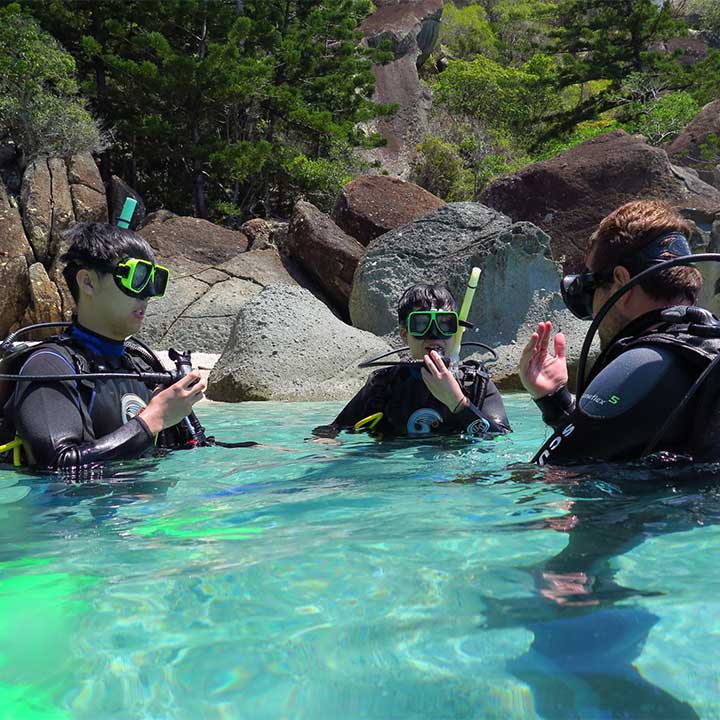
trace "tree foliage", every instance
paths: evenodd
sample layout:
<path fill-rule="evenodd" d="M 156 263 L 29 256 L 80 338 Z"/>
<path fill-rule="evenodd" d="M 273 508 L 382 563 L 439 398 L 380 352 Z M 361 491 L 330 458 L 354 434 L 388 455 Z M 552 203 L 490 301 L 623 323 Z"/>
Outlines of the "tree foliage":
<path fill-rule="evenodd" d="M 70 50 L 77 61 L 84 92 L 97 112 L 112 129 L 113 143 L 104 159 L 104 173 L 118 172 L 138 187 L 151 204 L 207 216 L 218 203 L 231 203 L 240 214 L 284 212 L 307 185 L 308 177 L 315 177 L 323 186 L 341 181 L 335 164 L 351 147 L 376 140 L 357 133 L 357 126 L 383 110 L 371 102 L 374 85 L 372 63 L 383 59 L 384 52 L 361 47 L 355 27 L 372 10 L 368 0 L 281 0 L 130 0 L 126 2 L 71 0 L 27 0 L 25 7 Z"/>
<path fill-rule="evenodd" d="M 74 59 L 50 35 L 42 31 L 35 21 L 23 15 L 17 5 L 11 5 L 0 11 L 0 142 L 13 142 L 26 160 L 39 155 L 67 155 L 79 152 L 99 150 L 102 146 L 102 137 L 97 125 L 78 94 Z"/>

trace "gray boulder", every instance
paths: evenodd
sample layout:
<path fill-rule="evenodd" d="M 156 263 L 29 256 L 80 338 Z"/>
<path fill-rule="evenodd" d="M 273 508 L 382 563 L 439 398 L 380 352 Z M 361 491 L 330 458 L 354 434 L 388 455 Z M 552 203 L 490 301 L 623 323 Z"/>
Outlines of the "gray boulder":
<path fill-rule="evenodd" d="M 215 266 L 187 262 L 176 267 L 170 258 L 171 281 L 166 296 L 150 301 L 141 335 L 155 347 L 185 349 L 204 352 L 220 352 L 224 348 L 236 317 L 242 306 L 269 284 L 297 284 L 286 269 L 277 249 L 243 252 Z"/>
<path fill-rule="evenodd" d="M 357 369 L 358 362 L 391 349 L 388 344 L 372 334 L 358 330 L 342 322 L 321 302 L 306 289 L 278 284 L 265 289 L 241 308 L 225 351 L 211 372 L 209 380 L 208 398 L 226 401 L 264 400 L 324 400 L 349 398 L 362 386 L 369 372 Z"/>
<path fill-rule="evenodd" d="M 478 330 L 465 333 L 464 341 L 481 341 L 495 348 L 500 357 L 493 376 L 505 387 L 517 387 L 516 367 L 522 348 L 539 320 L 550 320 L 569 335 L 569 354 L 578 354 L 587 324 L 576 320 L 564 307 L 559 291 L 561 267 L 550 257 L 550 237 L 531 223 L 512 223 L 507 216 L 477 203 L 451 203 L 413 223 L 386 234 L 372 242 L 358 266 L 350 302 L 351 317 L 354 325 L 381 335 L 392 335 L 396 329 L 396 304 L 404 289 L 413 283 L 422 281 L 446 283 L 457 300 L 461 303 L 472 267 L 479 266 L 482 272 L 469 319 Z M 462 357 L 472 354 L 472 350 L 464 349 Z"/>

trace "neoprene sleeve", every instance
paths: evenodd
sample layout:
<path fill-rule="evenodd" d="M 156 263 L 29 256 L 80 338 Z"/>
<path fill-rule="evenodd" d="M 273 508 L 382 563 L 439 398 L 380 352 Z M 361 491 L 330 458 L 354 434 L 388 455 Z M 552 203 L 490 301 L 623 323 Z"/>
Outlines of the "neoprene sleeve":
<path fill-rule="evenodd" d="M 65 469 L 95 462 L 138 457 L 153 445 L 154 438 L 143 421 L 136 417 L 102 437 L 96 438 L 83 410 L 83 402 L 75 381 L 57 382 L 18 382 L 15 395 L 9 403 L 12 419 L 18 434 L 29 451 L 31 464 L 43 467 Z M 62 355 L 55 352 L 39 352 L 30 358 L 23 368 L 22 374 L 67 374 L 76 370 Z"/>
<path fill-rule="evenodd" d="M 676 407 L 696 378 L 696 374 L 670 349 L 653 346 L 636 346 L 617 357 L 594 378 L 573 410 L 532 459 L 539 464 L 565 464 L 587 460 L 626 460 L 639 458 L 645 446 Z M 691 402 L 678 417 L 661 444 L 661 450 L 682 448 L 692 424 L 694 406 Z"/>

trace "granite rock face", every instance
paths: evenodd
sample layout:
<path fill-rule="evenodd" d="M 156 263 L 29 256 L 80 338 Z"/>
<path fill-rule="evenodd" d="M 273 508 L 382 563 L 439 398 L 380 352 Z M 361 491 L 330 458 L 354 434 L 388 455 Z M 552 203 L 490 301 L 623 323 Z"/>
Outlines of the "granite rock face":
<path fill-rule="evenodd" d="M 443 206 L 446 202 L 417 185 L 394 177 L 379 175 L 364 175 L 355 179 L 345 186 L 333 210 L 332 216 L 336 223 L 349 235 L 365 246 L 377 237 L 398 227 L 410 223 Z"/>
<path fill-rule="evenodd" d="M 277 250 L 273 248 L 236 254 L 227 261 L 215 265 L 174 262 L 172 258 L 159 258 L 171 267 L 171 280 L 166 296 L 152 300 L 148 305 L 141 336 L 155 347 L 166 349 L 170 347 L 201 352 L 219 352 L 225 347 L 237 315 L 245 304 L 269 285 L 285 284 L 296 285 Z"/>
<path fill-rule="evenodd" d="M 292 258 L 297 261 L 307 274 L 318 286 L 343 318 L 347 319 L 349 298 L 356 266 L 364 251 L 362 245 L 339 228 L 330 217 L 323 213 L 311 203 L 300 201 L 295 206 L 283 249 Z"/>
<path fill-rule="evenodd" d="M 505 215 L 477 203 L 450 203 L 416 222 L 381 236 L 371 244 L 357 269 L 350 307 L 353 323 L 358 327 L 392 338 L 397 329 L 396 307 L 399 297 L 406 288 L 416 282 L 446 283 L 460 305 L 472 267 L 480 267 L 482 272 L 469 319 L 477 330 L 465 332 L 463 341 L 480 341 L 496 349 L 500 359 L 494 370 L 494 377 L 505 387 L 518 387 L 516 368 L 522 348 L 540 320 L 550 320 L 570 335 L 569 350 L 571 354 L 578 351 L 587 325 L 576 320 L 565 308 L 559 292 L 561 266 L 551 258 L 549 235 L 530 223 L 514 223 Z M 475 351 L 469 347 L 463 350 L 461 357 L 473 355 Z"/>
<path fill-rule="evenodd" d="M 430 53 L 437 41 L 443 0 L 377 0 L 375 13 L 364 20 L 360 27 L 368 45 L 372 47 L 389 41 L 395 57 L 390 63 L 373 67 L 376 80 L 374 100 L 379 103 L 396 103 L 399 109 L 392 117 L 378 119 L 370 124 L 370 130 L 379 132 L 387 141 L 386 146 L 367 152 L 368 159 L 379 161 L 388 172 L 403 177 L 408 176 L 414 153 L 414 149 L 427 130 L 431 99 L 430 91 L 420 82 L 417 68 Z"/>
<path fill-rule="evenodd" d="M 704 183 L 691 173 L 671 164 L 664 150 L 650 146 L 640 138 L 621 131 L 614 131 L 580 144 L 549 160 L 533 164 L 513 175 L 498 179 L 479 194 L 479 201 L 504 213 L 514 220 L 532 222 L 550 235 L 552 256 L 570 268 L 577 268 L 582 262 L 590 236 L 602 218 L 628 201 L 645 198 L 664 200 L 680 210 L 700 214 L 712 223 L 712 218 L 720 209 L 720 191 Z M 707 244 L 708 238 L 700 234 L 693 244 Z"/>
<path fill-rule="evenodd" d="M 241 308 L 225 351 L 211 372 L 209 380 L 208 398 L 226 401 L 261 400 L 325 400 L 351 397 L 364 383 L 369 371 L 357 369 L 358 362 L 391 349 L 382 339 L 347 325 L 332 314 L 330 310 L 306 289 L 284 285 L 269 286 Z"/>

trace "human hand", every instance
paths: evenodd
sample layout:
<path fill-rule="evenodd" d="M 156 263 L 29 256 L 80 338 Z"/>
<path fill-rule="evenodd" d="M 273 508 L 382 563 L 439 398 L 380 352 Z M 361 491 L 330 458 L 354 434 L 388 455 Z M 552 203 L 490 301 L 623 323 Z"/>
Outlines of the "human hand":
<path fill-rule="evenodd" d="M 142 419 L 153 434 L 176 424 L 192 412 L 192 406 L 204 397 L 204 392 L 208 383 L 202 379 L 199 371 L 193 371 L 178 380 L 172 385 L 154 393 L 146 408 L 142 412 Z"/>
<path fill-rule="evenodd" d="M 523 350 L 518 367 L 518 374 L 523 385 L 530 395 L 536 399 L 552 393 L 568 382 L 568 373 L 565 352 L 565 336 L 559 331 L 554 338 L 554 356 L 548 352 L 549 339 L 552 329 L 552 322 L 540 322 Z"/>
<path fill-rule="evenodd" d="M 454 375 L 444 363 L 442 357 L 433 350 L 424 356 L 425 367 L 421 368 L 421 374 L 424 382 L 429 391 L 441 402 L 452 411 L 459 411 L 469 403 Z"/>

